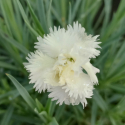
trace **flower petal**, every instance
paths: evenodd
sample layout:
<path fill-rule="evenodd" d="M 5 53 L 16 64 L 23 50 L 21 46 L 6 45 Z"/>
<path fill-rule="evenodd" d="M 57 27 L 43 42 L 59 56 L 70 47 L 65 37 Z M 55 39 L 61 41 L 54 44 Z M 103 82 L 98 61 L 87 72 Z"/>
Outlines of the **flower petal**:
<path fill-rule="evenodd" d="M 81 75 L 80 73 L 80 76 L 76 78 L 74 78 L 74 81 L 77 81 L 77 83 L 73 82 L 75 83 L 70 83 L 72 82 L 65 84 L 67 85 L 61 86 L 52 87 L 47 91 L 52 92 L 49 95 L 49 97 L 55 99 L 53 100 L 58 100 L 58 103 L 62 104 L 62 102 L 66 103 L 67 104 L 77 105 L 81 102 L 84 108 L 84 105 L 85 107 L 87 103 L 86 98 L 91 98 L 91 97 L 93 94 L 93 84 L 91 82 L 89 77 L 88 76 L 88 75 L 82 73 Z"/>
<path fill-rule="evenodd" d="M 92 66 L 90 62 L 88 62 L 82 66 L 87 72 L 90 77 L 91 80 L 93 84 L 94 84 L 98 83 L 98 80 L 96 76 L 96 73 L 99 72 L 99 69 L 96 68 Z"/>
<path fill-rule="evenodd" d="M 45 90 L 50 88 L 50 85 L 45 83 L 44 81 L 44 77 L 48 69 L 52 67 L 54 65 L 55 61 L 55 60 L 45 55 L 40 51 L 35 51 L 37 52 L 28 54 L 27 61 L 28 59 L 28 63 L 24 63 L 24 65 L 27 71 L 30 72 L 30 78 L 29 76 L 30 80 L 31 78 L 30 83 L 35 83 L 34 88 L 36 88 L 36 92 L 38 90 L 40 93 L 43 89 L 44 92 Z"/>

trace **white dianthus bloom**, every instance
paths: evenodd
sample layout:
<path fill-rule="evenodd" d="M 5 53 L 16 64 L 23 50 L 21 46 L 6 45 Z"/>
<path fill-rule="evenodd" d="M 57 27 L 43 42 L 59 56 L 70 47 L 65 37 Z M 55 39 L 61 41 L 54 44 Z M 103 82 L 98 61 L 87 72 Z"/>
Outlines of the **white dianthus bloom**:
<path fill-rule="evenodd" d="M 34 87 L 37 91 L 41 93 L 41 92 L 46 90 L 50 92 L 49 97 L 54 99 L 51 100 L 57 100 L 57 101 L 60 105 L 64 102 L 66 104 L 78 105 L 81 101 L 83 108 L 87 103 L 86 99 L 91 97 L 93 94 L 94 85 L 98 83 L 98 80 L 95 74 L 99 72 L 99 69 L 95 68 L 90 62 L 90 58 L 94 58 L 100 54 L 100 51 L 95 48 L 99 48 L 101 47 L 97 44 L 101 43 L 96 41 L 98 36 L 87 35 L 85 32 L 85 29 L 77 22 L 73 24 L 73 27 L 69 25 L 66 30 L 63 28 L 58 27 L 58 30 L 55 26 L 53 31 L 51 27 L 50 29 L 50 33 L 46 36 L 43 38 L 39 36 L 35 48 L 37 49 L 35 53 L 30 53 L 27 58 L 28 62 L 29 63 L 24 63 L 25 67 L 30 73 L 30 83 L 35 83 Z"/>

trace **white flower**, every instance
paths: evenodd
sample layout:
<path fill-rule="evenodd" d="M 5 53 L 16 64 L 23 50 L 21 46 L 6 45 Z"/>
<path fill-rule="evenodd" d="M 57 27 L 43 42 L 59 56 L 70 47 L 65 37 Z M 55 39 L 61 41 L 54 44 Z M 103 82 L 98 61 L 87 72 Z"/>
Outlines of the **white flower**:
<path fill-rule="evenodd" d="M 63 28 L 58 28 L 54 27 L 54 30 L 50 29 L 50 33 L 46 36 L 43 38 L 39 36 L 38 39 L 39 42 L 37 42 L 35 48 L 37 49 L 35 53 L 30 53 L 27 58 L 28 62 L 29 63 L 24 63 L 25 67 L 30 73 L 30 83 L 35 83 L 34 87 L 37 91 L 41 93 L 41 92 L 46 90 L 50 92 L 49 97 L 52 98 L 57 101 L 60 105 L 64 102 L 66 104 L 78 105 L 81 101 L 83 108 L 87 103 L 86 98 L 90 98 L 93 94 L 94 85 L 98 83 L 98 80 L 95 73 L 99 72 L 99 69 L 95 68 L 90 62 L 90 58 L 94 58 L 100 54 L 100 51 L 95 48 L 100 48 L 99 43 L 101 42 L 97 42 L 97 36 L 92 37 L 92 35 L 88 35 L 85 33 L 85 29 L 77 22 L 72 26 L 67 26 L 67 31 Z"/>

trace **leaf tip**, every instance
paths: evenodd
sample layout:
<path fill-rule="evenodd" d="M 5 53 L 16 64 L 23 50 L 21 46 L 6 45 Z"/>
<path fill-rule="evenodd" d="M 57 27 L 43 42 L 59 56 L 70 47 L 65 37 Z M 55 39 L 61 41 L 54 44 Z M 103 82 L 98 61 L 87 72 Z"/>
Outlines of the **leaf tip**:
<path fill-rule="evenodd" d="M 10 74 L 4 73 L 8 76 Z"/>

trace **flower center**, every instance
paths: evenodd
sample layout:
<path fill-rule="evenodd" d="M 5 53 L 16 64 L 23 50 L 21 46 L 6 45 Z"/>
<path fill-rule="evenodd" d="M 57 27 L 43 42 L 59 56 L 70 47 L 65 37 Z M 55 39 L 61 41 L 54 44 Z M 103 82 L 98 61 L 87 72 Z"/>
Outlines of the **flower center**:
<path fill-rule="evenodd" d="M 64 58 L 62 58 L 59 60 L 57 61 L 62 62 L 60 64 L 56 65 L 54 69 L 55 73 L 55 79 L 59 86 L 60 85 L 64 85 L 70 82 L 71 82 L 75 81 L 72 79 L 74 79 L 73 75 L 74 77 L 74 71 L 72 69 L 73 64 L 75 63 L 75 58 L 74 60 L 71 56 L 70 58 L 68 54 L 68 57 L 64 56 Z M 63 62 L 65 63 L 62 63 Z"/>
<path fill-rule="evenodd" d="M 71 62 L 75 62 L 73 58 L 72 57 L 67 59 L 70 61 Z"/>

